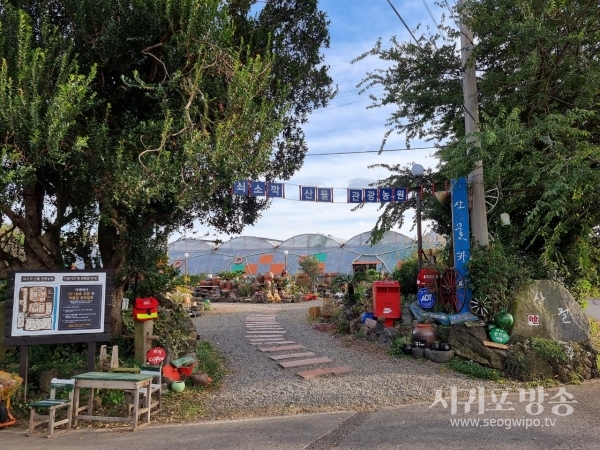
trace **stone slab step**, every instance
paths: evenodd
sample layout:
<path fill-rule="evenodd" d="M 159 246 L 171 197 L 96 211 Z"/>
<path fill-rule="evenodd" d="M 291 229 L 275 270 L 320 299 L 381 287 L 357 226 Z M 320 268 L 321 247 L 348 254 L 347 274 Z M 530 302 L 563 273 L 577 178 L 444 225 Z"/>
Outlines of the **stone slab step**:
<path fill-rule="evenodd" d="M 248 342 L 252 343 L 253 342 L 264 342 L 266 343 L 278 341 L 283 341 L 284 339 L 288 339 L 287 337 L 283 336 L 279 336 L 275 337 L 261 338 L 256 338 L 254 337 L 248 338 Z"/>
<path fill-rule="evenodd" d="M 285 338 L 285 336 L 283 335 L 246 335 L 245 337 L 249 339 L 256 338 Z"/>
<path fill-rule="evenodd" d="M 270 330 L 279 331 L 284 330 L 284 328 L 280 326 L 276 326 L 252 327 L 248 327 L 247 325 L 246 330 L 260 331 L 261 330 Z"/>
<path fill-rule="evenodd" d="M 246 333 L 249 334 L 284 334 L 287 332 L 284 330 L 273 331 L 265 330 L 258 330 L 248 331 L 247 329 Z"/>
<path fill-rule="evenodd" d="M 315 377 L 333 374 L 336 375 L 352 372 L 354 368 L 347 366 L 340 366 L 342 367 L 324 368 L 298 372 L 295 374 L 305 379 L 315 378 Z"/>
<path fill-rule="evenodd" d="M 276 329 L 270 328 L 268 329 L 246 329 L 246 332 L 252 332 L 255 334 L 262 332 L 268 332 L 266 333 L 273 332 L 279 332 L 286 331 L 283 329 Z"/>
<path fill-rule="evenodd" d="M 280 360 L 293 358 L 304 357 L 313 356 L 317 355 L 313 352 L 303 352 L 301 353 L 293 353 L 281 355 L 271 356 L 269 356 L 270 359 L 275 360 Z"/>
<path fill-rule="evenodd" d="M 290 350 L 305 349 L 306 347 L 302 345 L 289 345 L 285 346 L 267 347 L 260 348 L 258 349 L 262 352 L 284 351 Z"/>
<path fill-rule="evenodd" d="M 332 359 L 324 357 L 316 358 L 299 360 L 283 362 L 279 363 L 280 366 L 284 368 L 297 367 L 305 365 L 311 365 L 315 364 L 328 363 L 333 361 Z"/>
<path fill-rule="evenodd" d="M 289 341 L 280 341 L 260 342 L 250 342 L 250 344 L 254 346 L 258 346 L 263 345 L 263 346 L 267 344 L 271 345 L 271 344 L 275 345 L 292 344 L 296 344 L 296 342 L 295 341 L 291 341 L 287 340 Z"/>

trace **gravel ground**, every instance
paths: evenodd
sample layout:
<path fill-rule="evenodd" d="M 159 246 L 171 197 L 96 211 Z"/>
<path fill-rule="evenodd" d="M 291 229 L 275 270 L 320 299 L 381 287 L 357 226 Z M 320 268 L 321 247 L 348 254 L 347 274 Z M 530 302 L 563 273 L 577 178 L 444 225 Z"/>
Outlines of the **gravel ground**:
<path fill-rule="evenodd" d="M 213 310 L 195 319 L 200 338 L 211 341 L 225 356 L 229 373 L 224 379 L 220 388 L 210 392 L 206 405 L 211 413 L 211 418 L 230 418 L 310 412 L 353 410 L 366 410 L 420 401 L 433 401 L 436 390 L 443 389 L 447 397 L 451 386 L 456 386 L 459 390 L 478 387 L 507 389 L 506 385 L 466 377 L 425 359 L 393 358 L 387 354 L 387 349 L 379 344 L 315 330 L 307 319 L 309 306 L 320 306 L 320 300 L 296 304 L 261 304 L 213 303 Z M 269 355 L 285 353 L 263 353 L 249 343 L 246 334 L 245 318 L 253 314 L 273 314 L 287 332 L 285 337 L 307 347 L 297 352 L 313 351 L 318 356 L 329 357 L 333 362 L 319 365 L 285 369 L 279 367 L 278 362 L 270 359 Z M 338 376 L 327 376 L 306 380 L 296 375 L 297 371 L 323 367 L 336 367 L 348 365 L 354 368 L 354 372 Z"/>

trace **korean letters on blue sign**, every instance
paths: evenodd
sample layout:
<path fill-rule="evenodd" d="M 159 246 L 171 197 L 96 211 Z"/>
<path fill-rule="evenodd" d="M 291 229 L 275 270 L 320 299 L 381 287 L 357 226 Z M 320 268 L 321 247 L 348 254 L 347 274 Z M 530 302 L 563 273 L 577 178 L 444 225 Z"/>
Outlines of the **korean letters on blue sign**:
<path fill-rule="evenodd" d="M 300 189 L 300 200 L 303 201 L 316 201 L 316 192 L 317 188 L 315 187 L 307 187 L 301 186 Z"/>
<path fill-rule="evenodd" d="M 406 202 L 407 200 L 407 190 L 409 190 L 405 187 L 403 188 L 395 188 L 394 191 L 394 201 L 397 202 Z"/>
<path fill-rule="evenodd" d="M 348 189 L 348 203 L 362 203 L 363 199 L 363 190 L 361 189 Z"/>
<path fill-rule="evenodd" d="M 377 189 L 364 189 L 364 201 L 367 203 L 374 203 L 378 202 L 378 195 Z"/>
<path fill-rule="evenodd" d="M 383 203 L 388 203 L 392 201 L 393 199 L 393 188 L 381 188 L 379 191 L 380 198 L 380 202 Z"/>
<path fill-rule="evenodd" d="M 284 184 L 282 183 L 269 183 L 268 186 L 268 197 L 277 198 L 284 198 Z"/>
<path fill-rule="evenodd" d="M 233 186 L 233 193 L 239 195 L 248 195 L 248 188 L 247 181 L 245 180 L 239 180 L 241 181 L 236 181 Z"/>
<path fill-rule="evenodd" d="M 265 182 L 257 181 L 252 181 L 251 184 L 251 196 L 266 196 L 266 184 Z"/>
<path fill-rule="evenodd" d="M 317 201 L 320 202 L 333 202 L 333 188 L 317 188 Z"/>

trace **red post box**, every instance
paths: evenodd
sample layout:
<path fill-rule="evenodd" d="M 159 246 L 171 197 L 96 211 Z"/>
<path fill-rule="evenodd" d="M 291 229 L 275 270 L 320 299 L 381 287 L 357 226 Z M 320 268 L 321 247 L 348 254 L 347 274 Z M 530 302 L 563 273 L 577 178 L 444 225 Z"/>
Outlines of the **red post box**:
<path fill-rule="evenodd" d="M 401 295 L 399 281 L 391 281 L 383 280 L 373 282 L 372 288 L 373 292 L 373 308 L 375 317 L 379 318 L 381 317 L 385 319 L 385 327 L 392 327 L 394 319 L 398 319 L 401 318 Z"/>

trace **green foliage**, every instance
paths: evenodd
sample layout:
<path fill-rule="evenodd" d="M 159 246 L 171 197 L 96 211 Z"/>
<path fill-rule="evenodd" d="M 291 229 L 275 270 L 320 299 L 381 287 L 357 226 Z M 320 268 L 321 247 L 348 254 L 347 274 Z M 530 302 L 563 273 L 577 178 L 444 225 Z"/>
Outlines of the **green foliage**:
<path fill-rule="evenodd" d="M 299 263 L 301 270 L 308 275 L 311 281 L 311 285 L 314 285 L 317 281 L 318 277 L 323 272 L 319 261 L 314 255 L 310 255 L 300 259 Z"/>
<path fill-rule="evenodd" d="M 487 299 L 491 306 L 490 315 L 492 316 L 501 311 L 507 311 L 513 299 L 513 294 L 530 280 L 530 269 L 524 264 L 525 257 L 515 249 L 494 240 L 488 247 L 473 246 L 471 257 L 468 265 L 470 278 L 469 285 L 472 289 L 474 297 L 481 299 Z"/>
<path fill-rule="evenodd" d="M 410 344 L 412 339 L 410 336 L 400 336 L 402 337 L 395 338 L 392 342 L 388 351 L 390 355 L 397 358 L 402 357 L 408 356 L 403 353 L 402 349 L 403 345 Z"/>
<path fill-rule="evenodd" d="M 572 3 L 538 0 L 467 0 L 454 6 L 454 13 L 468 12 L 464 20 L 473 31 L 475 46 L 471 63 L 476 66 L 481 130 L 477 136 L 465 136 L 463 99 L 460 72 L 462 67 L 459 31 L 454 24 L 447 26 L 443 22 L 431 34 L 419 27 L 415 32 L 419 44 L 392 38 L 390 47 L 384 49 L 381 38 L 372 50 L 356 58 L 378 57 L 386 68 L 368 73 L 360 86 L 371 95 L 374 107 L 394 105 L 381 148 L 391 133 L 406 135 L 408 146 L 414 138 L 444 143 L 437 153 L 442 163 L 436 173 L 426 172 L 424 179 L 426 194 L 430 194 L 432 182 L 438 189 L 442 181 L 470 174 L 476 161 L 482 161 L 486 188 L 499 187 L 499 204 L 489 213 L 488 222 L 491 236 L 512 246 L 518 255 L 527 254 L 548 268 L 578 296 L 593 292 L 600 284 L 597 267 L 600 246 L 597 240 L 600 211 L 595 205 L 600 202 L 598 160 L 600 153 L 600 120 L 597 106 L 600 100 L 600 60 L 595 56 L 600 40 L 596 25 L 600 19 L 600 4 L 594 0 Z M 403 212 L 415 206 L 413 202 L 385 205 L 374 230 L 377 239 L 385 231 L 403 223 Z M 435 220 L 434 229 L 450 237 L 449 207 L 438 204 L 430 195 L 425 195 L 423 214 Z M 410 166 L 386 166 L 392 173 L 388 179 L 379 181 L 377 185 L 411 185 Z M 500 213 L 510 214 L 511 226 L 501 225 Z"/>
<path fill-rule="evenodd" d="M 23 242 L 2 256 L 10 268 L 20 267 L 25 253 L 29 267 L 57 269 L 79 257 L 87 268 L 100 267 L 114 270 L 113 330 L 120 332 L 118 301 L 123 287 L 138 276 L 137 296 L 167 291 L 161 276 L 156 253 L 166 253 L 166 237 L 175 230 L 193 226 L 195 220 L 228 233 L 237 233 L 257 220 L 270 201 L 229 194 L 232 183 L 239 179 L 288 179 L 302 164 L 307 149 L 302 128 L 312 110 L 326 105 L 333 93 L 321 50 L 329 44 L 326 15 L 318 9 L 317 2 L 196 0 L 127 2 L 66 0 L 59 2 L 43 0 L 31 7 L 30 2 L 4 2 L 0 10 L 0 156 L 0 192 L 1 226 L 9 222 L 22 232 Z"/>
<path fill-rule="evenodd" d="M 226 373 L 226 369 L 224 363 L 225 360 L 223 355 L 208 341 L 200 341 L 196 348 L 196 353 L 198 360 L 198 366 L 196 370 L 207 373 L 207 375 L 213 379 L 213 386 L 217 386 L 222 380 Z"/>
<path fill-rule="evenodd" d="M 570 360 L 564 345 L 556 341 L 539 337 L 533 337 L 531 340 L 531 347 L 540 357 L 553 364 L 567 363 Z"/>
<path fill-rule="evenodd" d="M 0 302 L 5 301 L 6 299 L 6 288 L 7 286 L 6 281 L 2 280 L 0 280 Z"/>
<path fill-rule="evenodd" d="M 457 357 L 446 363 L 446 366 L 457 372 L 462 373 L 474 378 L 486 379 L 488 380 L 497 381 L 501 379 L 500 373 L 497 370 L 486 367 L 472 361 L 468 361 Z"/>
<path fill-rule="evenodd" d="M 181 307 L 177 307 L 169 310 L 159 308 L 158 318 L 154 323 L 154 334 L 159 338 L 156 344 L 166 349 L 169 353 L 170 359 L 176 359 L 194 350 L 192 343 L 191 332 L 193 328 L 188 312 Z"/>
<path fill-rule="evenodd" d="M 87 364 L 87 344 L 80 343 L 74 344 L 35 345 L 29 347 L 29 358 L 30 362 L 29 371 L 29 377 L 33 380 L 37 380 L 41 372 L 52 369 L 57 369 L 59 372 L 58 378 L 69 378 L 76 373 L 85 371 Z"/>
<path fill-rule="evenodd" d="M 416 255 L 412 255 L 409 259 L 405 260 L 400 267 L 395 267 L 391 274 L 391 278 L 398 281 L 401 289 L 402 295 L 410 294 L 417 295 L 417 290 L 418 262 Z"/>

